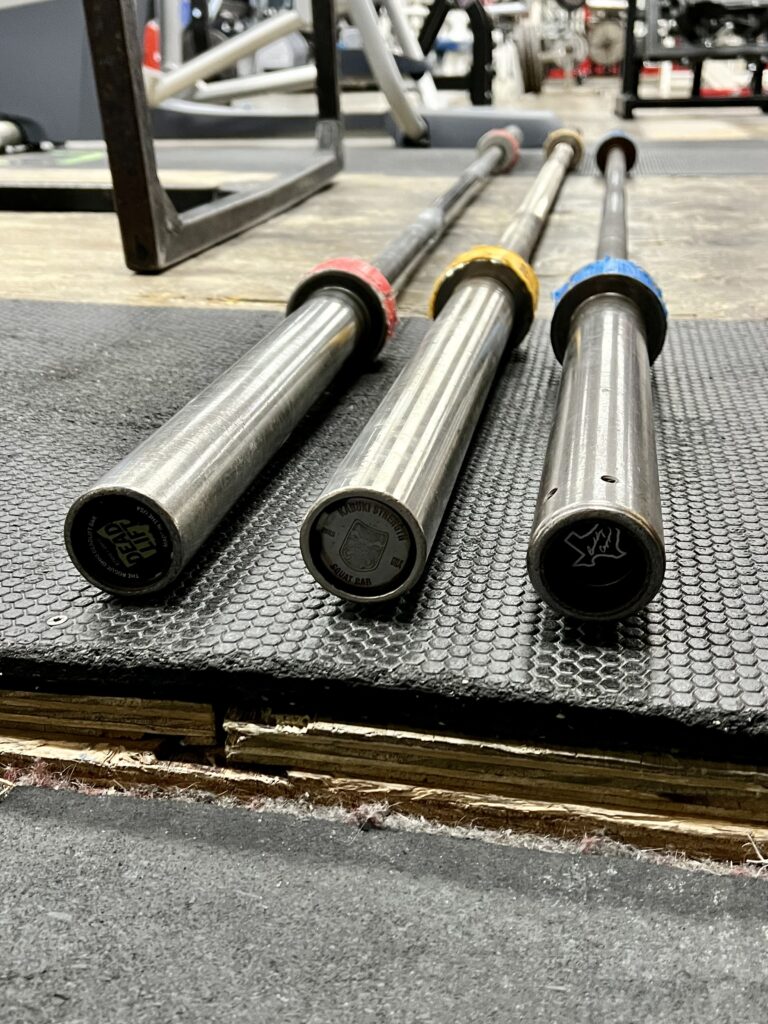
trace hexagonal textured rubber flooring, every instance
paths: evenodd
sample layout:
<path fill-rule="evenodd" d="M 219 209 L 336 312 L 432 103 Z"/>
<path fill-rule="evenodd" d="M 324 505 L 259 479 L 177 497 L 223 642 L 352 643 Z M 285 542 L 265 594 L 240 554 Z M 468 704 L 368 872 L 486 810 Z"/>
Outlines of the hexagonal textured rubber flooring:
<path fill-rule="evenodd" d="M 706 751 L 709 756 L 738 756 L 763 744 L 768 730 L 768 366 L 763 323 L 675 322 L 654 373 L 661 477 L 669 567 L 662 592 L 646 611 L 617 626 L 586 628 L 561 621 L 544 607 L 526 580 L 525 551 L 560 373 L 542 321 L 507 362 L 473 444 L 422 584 L 393 607 L 370 609 L 353 606 L 318 589 L 299 556 L 298 527 L 303 513 L 362 427 L 427 326 L 420 318 L 407 321 L 382 362 L 357 380 L 341 379 L 215 533 L 207 547 L 168 594 L 147 604 L 127 603 L 92 589 L 70 565 L 61 539 L 64 517 L 73 498 L 268 331 L 279 318 L 276 314 L 46 303 L 2 303 L 4 403 L 0 414 L 0 665 L 3 687 L 64 687 L 82 692 L 174 695 L 269 705 L 273 709 L 504 736 Z"/>

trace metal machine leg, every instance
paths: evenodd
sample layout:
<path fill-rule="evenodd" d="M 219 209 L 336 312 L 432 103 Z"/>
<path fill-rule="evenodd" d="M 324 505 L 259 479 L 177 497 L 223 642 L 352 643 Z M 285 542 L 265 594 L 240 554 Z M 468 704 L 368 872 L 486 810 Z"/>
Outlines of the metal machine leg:
<path fill-rule="evenodd" d="M 212 201 L 179 213 L 159 182 L 150 125 L 150 117 L 142 78 L 139 36 L 133 0 L 83 0 L 113 183 L 115 208 L 119 219 L 126 261 L 130 268 L 141 273 L 157 273 L 267 219 L 304 200 L 328 183 L 341 167 L 341 126 L 335 44 L 335 12 L 332 0 L 313 0 L 314 31 L 317 43 L 318 150 L 306 169 L 257 189 L 224 190 Z"/>
<path fill-rule="evenodd" d="M 198 82 L 204 82 L 257 50 L 302 28 L 303 20 L 298 12 L 290 11 L 276 14 L 244 31 L 179 65 L 166 73 L 148 78 L 147 91 L 150 105 L 154 107 L 186 90 L 194 89 Z"/>
<path fill-rule="evenodd" d="M 567 173 L 580 160 L 582 145 L 579 134 L 562 129 L 547 140 L 547 160 L 502 238 L 500 246 L 481 246 L 457 258 L 438 282 L 432 304 L 437 319 L 304 520 L 301 532 L 302 555 L 314 578 L 329 592 L 364 604 L 394 599 L 414 586 L 421 577 L 463 461 L 496 374 L 503 352 L 521 342 L 532 322 L 538 291 L 536 276 L 528 264 Z"/>
<path fill-rule="evenodd" d="M 392 25 L 394 33 L 403 51 L 404 55 L 412 59 L 421 61 L 425 60 L 425 55 L 402 7 L 401 0 L 384 0 L 384 5 Z M 417 80 L 417 87 L 422 101 L 427 108 L 435 108 L 438 104 L 437 88 L 431 72 L 426 72 Z"/>
<path fill-rule="evenodd" d="M 428 132 L 427 124 L 414 108 L 406 91 L 394 58 L 386 46 L 378 25 L 378 18 L 372 0 L 347 0 L 349 14 L 362 39 L 364 51 L 374 77 L 389 103 L 393 119 L 399 128 L 407 138 L 414 142 L 426 139 Z"/>
<path fill-rule="evenodd" d="M 74 563 L 89 582 L 112 593 L 136 596 L 161 590 L 174 580 L 225 514 L 296 427 L 307 411 L 349 358 L 373 359 L 397 323 L 394 294 L 450 223 L 486 184 L 490 176 L 515 163 L 520 144 L 513 133 L 498 131 L 481 140 L 480 153 L 459 179 L 371 264 L 358 260 L 331 260 L 317 268 L 295 289 L 285 321 L 77 500 L 70 510 L 65 529 L 67 547 Z"/>
<path fill-rule="evenodd" d="M 664 576 L 665 558 L 651 391 L 651 364 L 661 350 L 666 330 L 666 312 L 659 290 L 643 269 L 627 260 L 624 179 L 635 158 L 634 144 L 627 137 L 616 133 L 602 142 L 597 157 L 606 182 L 597 261 L 578 271 L 560 292 L 552 324 L 553 348 L 564 369 L 528 552 L 528 570 L 536 591 L 559 613 L 583 619 L 608 620 L 623 617 L 642 608 L 656 595 Z"/>
<path fill-rule="evenodd" d="M 701 91 L 703 71 L 703 60 L 698 60 L 693 63 L 693 78 L 691 92 L 691 97 L 698 97 L 701 95 Z"/>
<path fill-rule="evenodd" d="M 467 76 L 435 76 L 435 83 L 438 88 L 449 89 L 468 89 L 473 105 L 488 105 L 493 102 L 492 87 L 494 74 L 493 61 L 493 23 L 480 0 L 463 0 L 459 3 L 454 0 L 433 0 L 420 32 L 418 41 L 423 53 L 429 53 L 433 48 L 440 30 L 449 12 L 458 6 L 466 12 L 472 33 L 472 63 Z"/>
<path fill-rule="evenodd" d="M 160 0 L 158 7 L 158 21 L 160 33 L 161 64 L 163 72 L 178 68 L 184 63 L 183 50 L 183 29 L 180 0 Z"/>

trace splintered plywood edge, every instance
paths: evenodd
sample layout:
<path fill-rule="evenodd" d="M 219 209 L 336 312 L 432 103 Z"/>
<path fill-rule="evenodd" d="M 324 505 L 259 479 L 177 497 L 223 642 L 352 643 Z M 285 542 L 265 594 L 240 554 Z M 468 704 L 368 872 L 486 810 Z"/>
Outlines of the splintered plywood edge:
<path fill-rule="evenodd" d="M 748 827 L 725 820 L 702 820 L 597 807 L 584 803 L 561 803 L 530 800 L 358 779 L 326 776 L 312 773 L 289 772 L 288 777 L 296 784 L 303 784 L 306 795 L 315 797 L 316 787 L 321 785 L 325 802 L 330 799 L 350 808 L 385 803 L 390 810 L 450 825 L 530 832 L 539 835 L 567 839 L 583 840 L 590 836 L 599 836 L 644 848 L 676 850 L 690 856 L 743 861 L 753 854 L 754 848 L 763 849 L 768 839 L 768 829 L 765 825 Z"/>
<path fill-rule="evenodd" d="M 696 819 L 722 819 L 745 824 L 765 823 L 768 804 L 768 770 L 746 766 L 679 759 L 669 756 L 551 748 L 333 722 L 280 719 L 260 723 L 231 711 L 224 722 L 227 762 L 342 775 L 524 799 L 582 804 L 655 815 L 684 815 Z"/>
<path fill-rule="evenodd" d="M 768 848 L 768 827 L 743 827 L 728 821 L 702 821 L 592 807 L 586 804 L 537 801 L 309 772 L 289 771 L 282 775 L 159 759 L 147 745 L 51 741 L 0 734 L 0 772 L 19 774 L 22 783 L 104 790 L 119 788 L 128 791 L 149 785 L 155 793 L 215 796 L 247 804 L 266 799 L 288 799 L 295 805 L 341 808 L 354 812 L 383 803 L 391 811 L 431 822 L 466 828 L 499 829 L 584 841 L 589 836 L 599 836 L 639 846 L 679 851 L 692 856 L 743 862 L 757 849 Z"/>
<path fill-rule="evenodd" d="M 216 724 L 212 705 L 200 703 L 121 697 L 101 697 L 33 692 L 0 690 L 0 728 L 18 732 L 31 731 L 56 735 L 83 734 L 102 736 L 137 737 L 148 735 L 176 738 L 191 745 L 212 746 L 216 739 Z"/>
<path fill-rule="evenodd" d="M 230 797 L 246 801 L 258 797 L 291 797 L 295 787 L 284 777 L 179 760 L 162 760 L 157 755 L 158 742 L 113 741 L 100 743 L 71 739 L 40 738 L 10 733 L 0 735 L 0 772 L 29 774 L 31 782 L 50 786 L 78 783 L 107 788 L 118 787 L 126 789 L 147 785 L 159 788 L 193 790 L 201 794 Z"/>

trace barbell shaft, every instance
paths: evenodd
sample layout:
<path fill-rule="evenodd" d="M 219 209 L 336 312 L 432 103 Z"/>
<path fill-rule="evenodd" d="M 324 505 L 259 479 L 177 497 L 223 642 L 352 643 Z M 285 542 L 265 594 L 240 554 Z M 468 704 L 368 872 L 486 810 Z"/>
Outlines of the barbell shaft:
<path fill-rule="evenodd" d="M 65 540 L 72 561 L 89 582 L 112 593 L 135 596 L 153 593 L 171 584 L 224 515 L 272 457 L 364 339 L 366 320 L 359 299 L 342 288 L 321 288 L 266 337 L 75 501 L 65 523 Z M 487 183 L 489 175 L 509 157 L 502 145 L 493 145 L 476 157 L 455 184 L 374 261 L 398 289 L 457 213 Z"/>
<path fill-rule="evenodd" d="M 396 292 L 401 291 L 428 250 L 436 244 L 448 228 L 474 200 L 483 189 L 499 163 L 498 147 L 492 146 L 473 161 L 446 192 L 437 197 L 431 205 L 419 214 L 415 221 L 398 236 L 376 257 L 375 264 L 392 284 Z"/>
<path fill-rule="evenodd" d="M 306 517 L 301 530 L 301 548 L 306 564 L 319 583 L 332 593 L 363 603 L 391 600 L 410 589 L 421 576 L 462 464 L 513 329 L 516 313 L 511 291 L 491 277 L 474 277 L 460 283 Z M 515 241 L 517 254 L 529 259 L 566 174 L 574 162 L 574 148 L 562 142 L 555 146 L 504 238 Z"/>
<path fill-rule="evenodd" d="M 626 160 L 624 152 L 618 148 L 614 148 L 607 155 L 605 175 L 605 188 L 598 246 L 598 258 L 614 257 L 620 259 L 627 259 L 627 236 L 625 198 Z"/>
<path fill-rule="evenodd" d="M 645 325 L 638 305 L 627 296 L 608 291 L 589 298 L 577 307 L 572 317 L 555 414 L 528 551 L 528 572 L 537 591 L 559 613 L 587 620 L 609 620 L 623 617 L 645 606 L 657 592 L 664 576 L 665 557 L 653 415 L 650 365 Z M 625 152 L 618 146 L 609 151 L 605 168 L 605 193 L 598 245 L 599 258 L 625 259 L 627 250 L 624 187 L 626 172 Z"/>
<path fill-rule="evenodd" d="M 494 280 L 478 280 L 460 285 L 332 478 L 326 490 L 305 519 L 301 537 L 302 553 L 312 573 L 329 591 L 362 603 L 390 599 L 410 588 L 421 575 L 511 330 L 515 310 L 509 292 Z M 372 552 L 356 558 L 352 546 Z"/>
<path fill-rule="evenodd" d="M 537 176 L 504 232 L 501 239 L 501 245 L 517 253 L 525 259 L 530 260 L 543 230 L 564 178 L 572 164 L 574 159 L 574 151 L 568 143 L 558 143 Z"/>

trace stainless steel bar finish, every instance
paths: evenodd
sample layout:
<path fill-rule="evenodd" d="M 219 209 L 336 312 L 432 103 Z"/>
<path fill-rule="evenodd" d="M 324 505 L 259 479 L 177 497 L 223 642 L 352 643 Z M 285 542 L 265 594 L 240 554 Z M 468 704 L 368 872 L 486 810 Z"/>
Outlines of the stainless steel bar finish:
<path fill-rule="evenodd" d="M 561 383 L 528 552 L 528 571 L 537 592 L 559 613 L 587 620 L 610 620 L 624 617 L 645 606 L 656 595 L 664 576 L 665 558 L 652 402 L 650 365 L 642 317 L 635 303 L 620 294 L 606 293 L 587 299 L 574 313 L 564 360 Z M 606 190 L 599 244 L 599 256 L 627 257 L 624 201 L 625 155 L 618 147 L 611 150 L 606 166 Z"/>
<path fill-rule="evenodd" d="M 501 237 L 501 245 L 517 253 L 526 260 L 530 260 L 565 176 L 573 164 L 574 152 L 572 146 L 566 143 L 557 143 Z"/>
<path fill-rule="evenodd" d="M 393 240 L 375 259 L 376 265 L 397 291 L 403 287 L 418 264 L 426 254 L 439 240 L 447 229 L 482 190 L 499 165 L 500 153 L 498 147 L 492 146 L 473 161 L 447 191 L 435 199 L 402 234 Z"/>
<path fill-rule="evenodd" d="M 301 532 L 301 547 L 306 564 L 320 584 L 332 593 L 363 603 L 391 600 L 411 588 L 420 578 L 511 333 L 516 310 L 509 290 L 491 278 L 476 277 L 460 284 L 305 518 Z M 572 147 L 565 143 L 557 145 L 521 206 L 522 213 L 504 236 L 520 242 L 520 255 L 529 258 L 575 155 Z"/>
<path fill-rule="evenodd" d="M 625 196 L 626 160 L 624 152 L 617 147 L 610 150 L 607 156 L 605 175 L 605 188 L 598 246 L 598 258 L 611 257 L 621 259 L 627 259 L 627 238 Z"/>
<path fill-rule="evenodd" d="M 103 477 L 71 507 L 65 530 L 68 552 L 83 575 L 94 584 L 117 594 L 145 594 L 164 588 L 182 569 L 212 530 L 288 436 L 351 353 L 364 326 L 363 312 L 347 292 L 326 291 L 309 300 Z"/>
<path fill-rule="evenodd" d="M 343 289 L 322 288 L 264 339 L 75 501 L 66 520 L 65 537 L 70 557 L 88 581 L 112 593 L 137 596 L 162 590 L 176 577 L 224 515 L 270 459 L 341 368 L 365 334 L 367 320 L 358 299 Z M 418 222 L 418 230 L 409 229 L 374 262 L 395 277 L 396 289 L 449 223 L 450 215 L 505 158 L 503 147 L 494 145 L 460 177 L 461 188 L 453 187 L 430 207 L 429 224 Z"/>

